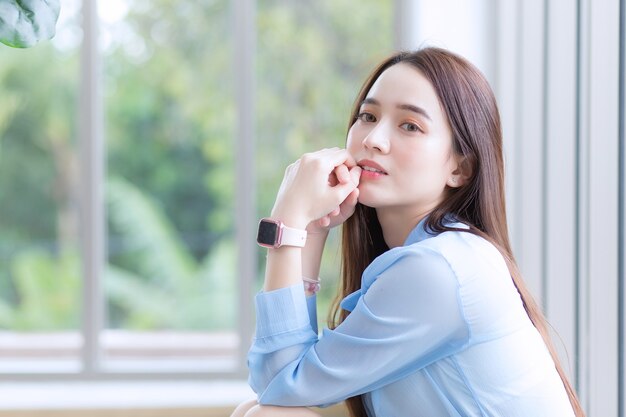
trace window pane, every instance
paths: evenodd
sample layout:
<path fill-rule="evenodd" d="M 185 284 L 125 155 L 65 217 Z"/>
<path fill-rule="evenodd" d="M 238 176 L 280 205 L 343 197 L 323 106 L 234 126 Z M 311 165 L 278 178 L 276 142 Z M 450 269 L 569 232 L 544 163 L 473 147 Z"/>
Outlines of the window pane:
<path fill-rule="evenodd" d="M 81 268 L 78 239 L 78 167 L 76 135 L 76 105 L 79 79 L 78 60 L 80 37 L 78 26 L 78 1 L 63 0 L 55 38 L 28 49 L 12 49 L 0 43 L 0 372 L 34 372 L 75 371 L 79 369 L 80 329 Z"/>
<path fill-rule="evenodd" d="M 105 273 L 108 326 L 103 339 L 108 370 L 227 370 L 236 367 L 236 294 L 234 217 L 234 109 L 230 6 L 227 0 L 206 0 L 191 2 L 174 2 L 167 0 L 119 0 L 99 3 L 103 30 L 106 122 L 108 161 L 106 192 L 108 235 L 108 263 Z"/>
<path fill-rule="evenodd" d="M 341 2 L 328 0 L 311 1 L 260 0 L 258 15 L 258 64 L 257 123 L 258 215 L 262 218 L 270 213 L 285 167 L 305 153 L 327 147 L 345 146 L 346 129 L 352 104 L 364 79 L 377 62 L 392 51 L 392 0 L 379 1 Z M 339 273 L 338 232 L 333 230 L 329 238 L 321 268 L 322 288 L 318 299 L 319 321 L 325 323 L 325 314 L 336 292 Z M 260 268 L 264 267 L 264 254 L 259 250 Z M 259 286 L 264 274 L 260 271 Z"/>

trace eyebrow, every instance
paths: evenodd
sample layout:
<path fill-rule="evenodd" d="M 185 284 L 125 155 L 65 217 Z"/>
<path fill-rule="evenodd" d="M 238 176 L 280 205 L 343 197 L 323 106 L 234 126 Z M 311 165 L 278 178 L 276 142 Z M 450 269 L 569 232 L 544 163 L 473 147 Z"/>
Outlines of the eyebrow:
<path fill-rule="evenodd" d="M 408 104 L 398 104 L 396 107 L 399 109 L 411 111 L 415 113 L 419 114 L 423 116 L 429 120 L 432 121 L 432 120 L 426 111 L 422 108 L 414 105 Z M 369 104 L 373 105 L 380 106 L 380 102 L 373 98 L 365 98 L 361 104 L 361 105 L 365 104 Z"/>

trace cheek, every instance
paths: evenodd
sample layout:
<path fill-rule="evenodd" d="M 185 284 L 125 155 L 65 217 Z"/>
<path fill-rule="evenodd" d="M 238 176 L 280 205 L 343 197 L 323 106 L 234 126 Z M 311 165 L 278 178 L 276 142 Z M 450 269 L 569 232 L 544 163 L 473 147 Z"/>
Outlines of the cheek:
<path fill-rule="evenodd" d="M 354 125 L 349 129 L 346 141 L 346 149 L 350 152 L 356 149 L 360 141 L 356 139 L 356 134 L 357 128 L 356 130 L 355 125 Z"/>
<path fill-rule="evenodd" d="M 395 163 L 399 170 L 405 174 L 403 180 L 418 182 L 423 186 L 427 184 L 437 185 L 447 168 L 448 164 L 445 157 L 439 149 L 428 144 L 423 143 L 418 146 L 406 147 L 402 149 L 396 145 Z"/>

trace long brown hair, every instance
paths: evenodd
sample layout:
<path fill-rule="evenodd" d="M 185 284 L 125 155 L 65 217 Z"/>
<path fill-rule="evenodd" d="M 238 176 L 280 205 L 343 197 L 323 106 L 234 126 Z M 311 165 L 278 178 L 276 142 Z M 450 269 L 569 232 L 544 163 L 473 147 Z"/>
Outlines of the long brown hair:
<path fill-rule="evenodd" d="M 442 49 L 429 47 L 412 52 L 399 52 L 384 60 L 370 75 L 361 89 L 352 109 L 349 127 L 356 121 L 360 106 L 374 83 L 387 68 L 400 63 L 411 65 L 430 81 L 434 88 L 445 112 L 453 136 L 453 149 L 468 165 L 471 176 L 462 187 L 447 190 L 446 198 L 428 215 L 426 227 L 437 233 L 449 230 L 460 230 L 476 234 L 488 240 L 497 247 L 505 259 L 514 284 L 519 292 L 528 316 L 541 335 L 551 355 L 577 417 L 585 416 L 576 394 L 563 370 L 549 334 L 547 322 L 540 308 L 526 287 L 513 255 L 508 234 L 505 203 L 502 137 L 500 118 L 494 95 L 488 83 L 479 70 L 462 57 Z M 381 227 L 374 209 L 358 204 L 354 213 L 343 225 L 342 236 L 342 280 L 339 294 L 329 317 L 329 325 L 334 328 L 350 313 L 341 309 L 338 303 L 341 299 L 360 288 L 362 272 L 376 257 L 388 249 L 383 239 Z M 346 401 L 352 417 L 367 417 L 360 395 Z M 468 225 L 470 229 L 455 229 L 445 226 L 444 217 L 449 213 Z"/>

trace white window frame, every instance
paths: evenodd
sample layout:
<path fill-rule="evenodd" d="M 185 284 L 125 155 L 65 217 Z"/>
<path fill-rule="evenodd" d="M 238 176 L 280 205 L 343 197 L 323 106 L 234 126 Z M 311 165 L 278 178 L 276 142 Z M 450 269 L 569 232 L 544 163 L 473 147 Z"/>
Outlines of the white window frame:
<path fill-rule="evenodd" d="M 255 235 L 256 224 L 254 150 L 255 137 L 254 102 L 255 80 L 256 0 L 231 0 L 232 35 L 234 40 L 233 62 L 236 91 L 237 124 L 234 146 L 237 153 L 235 174 L 237 188 L 235 200 L 237 259 L 236 274 L 240 291 L 236 300 L 238 304 L 238 319 L 236 331 L 238 337 L 237 366 L 232 371 L 216 372 L 200 370 L 196 372 L 174 371 L 147 371 L 132 372 L 108 370 L 103 366 L 102 337 L 105 326 L 106 308 L 103 291 L 103 273 L 106 261 L 106 213 L 104 193 L 106 150 L 103 118 L 102 71 L 102 58 L 99 46 L 99 29 L 98 0 L 82 0 L 82 22 L 83 37 L 80 52 L 80 99 L 77 111 L 79 127 L 79 155 L 81 162 L 80 205 L 80 236 L 83 284 L 82 299 L 82 312 L 80 370 L 76 372 L 10 372 L 1 374 L 3 380 L 83 380 L 159 378 L 163 379 L 198 378 L 245 378 L 247 371 L 245 358 L 254 327 L 252 296 L 257 269 Z"/>

